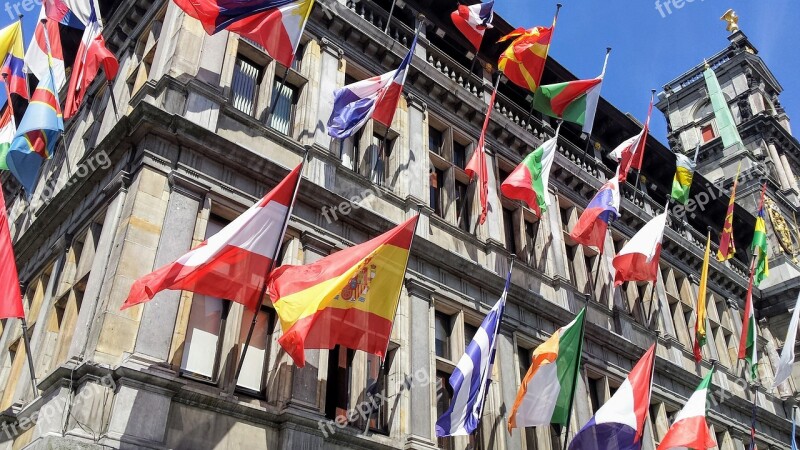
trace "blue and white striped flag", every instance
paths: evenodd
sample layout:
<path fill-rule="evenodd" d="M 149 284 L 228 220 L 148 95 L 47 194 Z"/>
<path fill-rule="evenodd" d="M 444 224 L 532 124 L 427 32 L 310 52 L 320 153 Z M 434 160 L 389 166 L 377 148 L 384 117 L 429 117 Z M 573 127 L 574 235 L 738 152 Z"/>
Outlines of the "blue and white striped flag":
<path fill-rule="evenodd" d="M 453 392 L 450 407 L 436 422 L 436 437 L 464 435 L 469 435 L 478 427 L 482 414 L 484 403 L 491 381 L 491 373 L 495 358 L 497 338 L 504 310 L 511 277 L 511 269 L 509 272 L 503 294 L 484 320 L 457 365 L 455 370 L 449 379 Z"/>

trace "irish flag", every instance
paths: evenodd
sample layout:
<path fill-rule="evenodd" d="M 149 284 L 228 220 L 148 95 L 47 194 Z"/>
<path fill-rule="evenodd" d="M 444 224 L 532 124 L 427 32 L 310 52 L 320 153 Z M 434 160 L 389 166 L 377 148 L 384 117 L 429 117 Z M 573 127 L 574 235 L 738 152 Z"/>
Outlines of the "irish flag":
<path fill-rule="evenodd" d="M 523 161 L 514 170 L 502 184 L 500 189 L 503 195 L 511 199 L 523 200 L 539 217 L 547 210 L 550 201 L 547 195 L 550 171 L 555 158 L 558 140 L 558 129 L 555 136 L 545 142 L 537 149 L 525 157 Z"/>
<path fill-rule="evenodd" d="M 535 349 L 530 367 L 522 382 L 509 418 L 509 429 L 555 424 L 565 425 L 571 408 L 581 359 L 585 314 L 584 308 L 572 322 L 556 331 L 549 339 Z"/>
<path fill-rule="evenodd" d="M 709 428 L 706 419 L 706 402 L 714 370 L 712 368 L 697 388 L 684 407 L 677 415 L 673 424 L 659 445 L 657 450 L 667 450 L 677 448 L 689 448 L 697 450 L 704 450 L 716 447 L 716 442 L 709 432 Z"/>
<path fill-rule="evenodd" d="M 668 209 L 664 213 L 651 219 L 623 248 L 613 260 L 613 265 L 616 270 L 615 279 L 615 287 L 627 281 L 656 281 L 658 272 L 663 235 L 666 224 Z"/>
<path fill-rule="evenodd" d="M 387 349 L 418 216 L 415 216 L 391 230 L 369 241 L 335 253 L 314 263 L 302 266 L 284 266 L 275 270 L 270 278 L 268 291 L 280 320 L 283 334 L 278 341 L 299 367 L 304 367 L 304 349 L 331 349 L 337 345 L 378 355 L 384 357 Z"/>
<path fill-rule="evenodd" d="M 594 79 L 584 80 L 578 80 L 548 85 L 540 86 L 537 90 L 534 97 L 534 109 L 546 115 L 584 126 L 584 132 L 591 132 L 591 125 L 594 120 L 594 116 L 598 101 L 603 78 L 599 77 Z"/>
<path fill-rule="evenodd" d="M 6 156 L 10 147 L 10 145 L 16 133 L 16 128 L 12 111 L 10 105 L 5 108 L 0 116 L 0 170 L 8 170 L 8 167 L 6 163 Z"/>

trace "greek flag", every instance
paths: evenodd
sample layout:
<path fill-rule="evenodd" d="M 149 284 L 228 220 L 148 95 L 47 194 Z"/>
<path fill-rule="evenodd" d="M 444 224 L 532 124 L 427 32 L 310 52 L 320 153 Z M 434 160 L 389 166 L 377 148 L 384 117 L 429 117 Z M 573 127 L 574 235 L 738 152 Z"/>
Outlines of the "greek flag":
<path fill-rule="evenodd" d="M 495 357 L 497 337 L 504 310 L 512 272 L 509 270 L 503 294 L 484 320 L 457 365 L 449 380 L 453 393 L 450 406 L 446 412 L 436 421 L 436 433 L 438 437 L 464 435 L 470 435 L 478 426 L 480 421 L 485 400 L 491 381 L 491 373 Z"/>

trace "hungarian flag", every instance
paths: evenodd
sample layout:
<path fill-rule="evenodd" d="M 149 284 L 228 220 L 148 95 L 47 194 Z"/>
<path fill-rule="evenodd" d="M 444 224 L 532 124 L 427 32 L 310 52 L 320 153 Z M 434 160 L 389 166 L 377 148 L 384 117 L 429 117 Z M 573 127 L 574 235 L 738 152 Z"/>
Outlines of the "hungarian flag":
<path fill-rule="evenodd" d="M 232 23 L 227 29 L 253 41 L 264 47 L 267 53 L 285 67 L 291 67 L 297 49 L 313 5 L 315 0 L 298 0 L 280 7 L 259 13 Z"/>
<path fill-rule="evenodd" d="M 521 384 L 509 418 L 508 429 L 521 428 L 554 424 L 566 425 L 570 409 L 571 409 L 580 366 L 584 329 L 585 307 L 572 322 L 556 331 L 550 338 L 534 350 L 531 364 Z"/>
<path fill-rule="evenodd" d="M 104 69 L 106 80 L 110 81 L 115 77 L 119 68 L 119 64 L 113 53 L 107 49 L 102 34 L 102 29 L 93 7 L 89 23 L 85 28 L 82 40 L 71 73 L 64 109 L 64 118 L 68 119 L 76 114 L 82 102 L 88 88 L 96 76 L 101 67 Z"/>
<path fill-rule="evenodd" d="M 709 230 L 700 279 L 699 287 L 697 297 L 697 310 L 695 328 L 695 336 L 693 350 L 695 360 L 699 363 L 702 359 L 702 348 L 706 343 L 707 339 L 706 326 L 706 321 L 707 311 L 706 307 L 707 297 L 707 284 L 711 251 L 711 235 Z"/>
<path fill-rule="evenodd" d="M 658 446 L 657 450 L 667 450 L 675 448 L 689 448 L 697 450 L 704 450 L 718 446 L 709 431 L 706 419 L 706 405 L 714 369 L 712 368 L 689 399 L 684 407 L 677 415 L 673 424 Z"/>
<path fill-rule="evenodd" d="M 547 211 L 550 201 L 548 194 L 548 188 L 550 172 L 555 156 L 558 143 L 558 130 L 554 137 L 546 141 L 534 151 L 528 155 L 524 159 L 514 170 L 501 185 L 501 192 L 508 198 L 522 200 L 540 217 Z"/>
<path fill-rule="evenodd" d="M 259 13 L 280 8 L 296 2 L 298 0 L 175 0 L 176 5 L 190 16 L 200 21 L 205 31 L 210 35 L 214 34 L 226 28 L 236 22 Z"/>
<path fill-rule="evenodd" d="M 592 418 L 575 436 L 569 446 L 569 450 L 638 450 L 643 446 L 641 441 L 650 404 L 653 374 L 655 365 L 655 344 L 653 344 L 630 372 L 623 383 L 610 399 L 598 410 Z"/>
<path fill-rule="evenodd" d="M 616 175 L 601 187 L 581 215 L 570 235 L 578 244 L 597 247 L 600 253 L 603 253 L 608 227 L 612 221 L 619 219 L 621 198 L 618 177 Z"/>
<path fill-rule="evenodd" d="M 485 143 L 485 138 L 492 111 L 494 107 L 497 90 L 496 87 L 492 94 L 488 107 L 479 140 L 470 160 L 466 166 L 465 171 L 471 182 L 476 176 L 478 180 L 478 188 L 481 211 L 479 218 L 479 224 L 485 223 L 488 212 L 488 169 L 486 160 Z"/>
<path fill-rule="evenodd" d="M 217 233 L 174 262 L 138 279 L 133 285 L 121 310 L 151 300 L 159 292 L 165 290 L 184 290 L 241 303 L 251 310 L 256 309 L 276 248 L 280 245 L 290 215 L 297 186 L 301 179 L 302 163 L 257 203 Z"/>
<path fill-rule="evenodd" d="M 613 260 L 613 265 L 616 270 L 615 277 L 615 287 L 627 281 L 656 281 L 657 279 L 662 242 L 668 211 L 666 211 L 660 215 L 653 218 L 641 229 L 634 235 Z"/>
<path fill-rule="evenodd" d="M 502 38 L 497 42 L 503 42 L 513 39 L 511 43 L 499 58 L 498 67 L 510 81 L 534 93 L 540 82 L 544 69 L 553 32 L 555 28 L 555 18 L 552 27 L 535 27 L 528 30 L 521 28 L 516 29 Z"/>
<path fill-rule="evenodd" d="M 751 369 L 751 381 L 755 383 L 758 379 L 758 366 L 757 345 L 757 327 L 755 318 L 752 294 L 753 284 L 753 274 L 751 271 L 745 303 L 744 317 L 740 339 L 740 344 L 738 354 L 738 359 L 744 359 Z"/>
<path fill-rule="evenodd" d="M 562 119 L 566 121 L 581 125 L 587 133 L 586 124 L 592 125 L 603 79 L 599 77 L 594 79 L 584 80 L 578 80 L 542 86 L 538 88 L 534 96 L 534 109 L 548 116 Z M 587 130 L 591 131 L 591 126 Z"/>
<path fill-rule="evenodd" d="M 739 175 L 741 168 L 741 162 L 740 162 L 731 192 L 728 208 L 726 214 L 720 239 L 719 248 L 717 254 L 718 261 L 723 262 L 733 257 L 736 251 L 735 246 L 733 232 L 733 217 L 735 209 L 735 198 Z"/>
<path fill-rule="evenodd" d="M 11 106 L 7 104 L 0 115 L 0 170 L 8 170 L 8 167 L 6 163 L 6 157 L 12 141 L 16 133 L 16 128 Z M 4 204 L 0 206 L 4 207 Z"/>
<path fill-rule="evenodd" d="M 494 0 L 484 3 L 480 3 L 468 6 L 460 4 L 457 10 L 450 14 L 454 24 L 459 30 L 469 41 L 477 51 L 480 47 L 486 29 L 492 28 Z"/>
<path fill-rule="evenodd" d="M 687 156 L 680 153 L 676 153 L 676 172 L 674 176 L 672 187 L 671 197 L 678 203 L 685 205 L 688 200 L 691 186 L 696 165 L 697 156 L 699 151 L 700 145 L 698 144 L 695 154 L 694 161 Z"/>
<path fill-rule="evenodd" d="M 5 206 L 6 204 L 3 194 L 3 190 L 0 186 L 0 319 L 15 318 L 24 318 L 24 311 L 20 288 L 20 284 L 15 260 L 7 215 Z"/>
<path fill-rule="evenodd" d="M 269 294 L 281 323 L 282 335 L 278 341 L 299 368 L 305 365 L 305 349 L 332 349 L 337 345 L 385 357 L 418 217 L 417 215 L 389 231 L 369 241 L 335 253 L 314 263 L 301 266 L 284 266 L 274 270 L 269 280 Z"/>
<path fill-rule="evenodd" d="M 757 252 L 757 256 L 754 275 L 755 279 L 755 284 L 758 285 L 769 275 L 768 246 L 766 227 L 765 199 L 766 189 L 766 184 L 764 184 L 762 190 L 760 204 L 755 227 L 751 250 Z"/>

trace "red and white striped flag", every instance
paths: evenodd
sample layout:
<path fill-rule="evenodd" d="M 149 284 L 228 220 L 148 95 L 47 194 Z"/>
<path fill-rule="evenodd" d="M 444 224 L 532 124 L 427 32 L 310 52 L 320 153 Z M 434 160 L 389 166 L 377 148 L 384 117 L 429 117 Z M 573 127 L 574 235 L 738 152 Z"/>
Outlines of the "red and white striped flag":
<path fill-rule="evenodd" d="M 165 290 L 184 290 L 241 303 L 251 310 L 256 309 L 265 278 L 270 267 L 275 250 L 282 240 L 288 216 L 290 215 L 295 191 L 301 175 L 302 164 L 294 169 L 284 180 L 260 201 L 216 234 L 174 262 L 138 279 L 133 285 L 129 295 L 121 310 L 150 300 L 159 292 Z"/>

